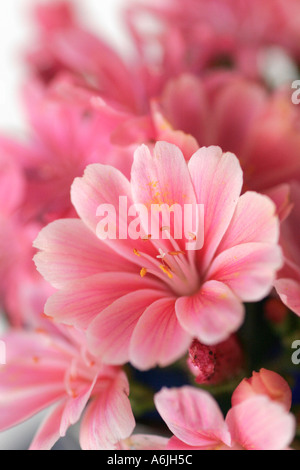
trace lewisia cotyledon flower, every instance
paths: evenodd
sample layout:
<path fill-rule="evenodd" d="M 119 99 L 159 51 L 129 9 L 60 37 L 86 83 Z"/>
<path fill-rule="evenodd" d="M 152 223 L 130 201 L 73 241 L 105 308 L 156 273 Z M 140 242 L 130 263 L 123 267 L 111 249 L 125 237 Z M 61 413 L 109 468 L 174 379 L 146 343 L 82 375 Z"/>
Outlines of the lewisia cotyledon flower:
<path fill-rule="evenodd" d="M 35 242 L 35 247 L 41 251 L 34 257 L 38 270 L 58 291 L 46 302 L 45 313 L 60 322 L 77 326 L 87 331 L 88 342 L 92 352 L 108 364 L 123 364 L 129 361 L 136 367 L 143 370 L 157 365 L 166 366 L 181 357 L 187 350 L 194 337 L 204 344 L 212 345 L 225 340 L 242 325 L 244 318 L 243 302 L 254 302 L 262 299 L 270 292 L 276 273 L 282 262 L 281 250 L 278 245 L 279 225 L 274 203 L 267 197 L 253 192 L 242 193 L 243 177 L 238 159 L 231 153 L 223 153 L 219 147 L 200 148 L 191 158 L 188 165 L 178 147 L 159 141 L 152 152 L 144 145 L 136 150 L 130 181 L 120 172 L 113 167 L 97 164 L 88 166 L 83 177 L 75 180 L 71 190 L 72 201 L 80 218 L 55 221 L 42 230 Z M 119 213 L 120 196 L 127 197 L 128 207 L 142 203 L 145 207 L 167 205 L 201 204 L 204 212 L 204 224 L 198 224 L 199 232 L 190 234 L 196 239 L 204 238 L 203 248 L 186 251 L 186 240 L 172 238 L 172 227 L 160 226 L 161 231 L 169 231 L 169 239 L 156 239 L 143 228 L 148 224 L 142 215 L 139 221 L 141 235 L 139 239 L 125 238 L 100 240 L 96 234 L 99 221 L 97 210 L 102 203 L 114 206 L 119 226 L 127 214 Z"/>

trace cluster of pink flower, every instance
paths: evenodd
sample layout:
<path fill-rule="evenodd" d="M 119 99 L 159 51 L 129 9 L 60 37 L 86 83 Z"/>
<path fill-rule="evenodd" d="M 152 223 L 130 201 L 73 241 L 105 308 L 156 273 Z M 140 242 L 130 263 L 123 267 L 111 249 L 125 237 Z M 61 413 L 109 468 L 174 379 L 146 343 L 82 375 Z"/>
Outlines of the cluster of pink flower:
<path fill-rule="evenodd" d="M 185 0 L 152 1 L 148 3 L 136 2 L 124 12 L 135 47 L 135 56 L 125 61 L 102 40 L 83 28 L 68 1 L 54 1 L 35 7 L 38 39 L 26 56 L 30 75 L 24 87 L 24 99 L 32 132 L 25 142 L 0 136 L 0 274 L 0 302 L 10 325 L 2 340 L 6 346 L 6 363 L 0 369 L 0 431 L 15 425 L 46 408 L 51 407 L 32 444 L 31 449 L 50 449 L 82 415 L 79 443 L 83 449 L 287 449 L 295 438 L 296 420 L 291 410 L 291 387 L 277 372 L 262 368 L 249 379 L 240 380 L 245 370 L 243 346 L 237 334 L 245 321 L 245 305 L 269 299 L 268 317 L 275 319 L 277 311 L 300 316 L 300 245 L 297 226 L 300 219 L 300 108 L 292 103 L 290 85 L 270 90 L 263 78 L 259 64 L 262 51 L 271 46 L 280 46 L 295 62 L 300 63 L 300 4 L 298 0 Z M 125 220 L 125 214 L 119 213 L 119 197 L 125 197 L 131 206 L 202 204 L 205 222 L 193 236 L 205 239 L 201 250 L 185 251 L 186 239 L 176 240 L 170 236 L 157 240 L 143 228 L 148 225 L 142 213 L 137 222 L 142 237 L 99 240 L 97 209 L 103 204 L 114 206 L 119 223 Z M 133 433 L 136 423 L 130 400 L 130 380 L 125 372 L 128 365 L 140 371 L 170 366 L 179 360 L 195 383 L 178 388 L 165 388 L 154 395 L 155 407 L 174 437 L 163 437 Z M 226 383 L 238 377 L 226 419 L 206 386 Z M 160 26 L 148 33 L 141 26 L 150 15 Z M 161 231 L 173 231 L 162 223 Z"/>

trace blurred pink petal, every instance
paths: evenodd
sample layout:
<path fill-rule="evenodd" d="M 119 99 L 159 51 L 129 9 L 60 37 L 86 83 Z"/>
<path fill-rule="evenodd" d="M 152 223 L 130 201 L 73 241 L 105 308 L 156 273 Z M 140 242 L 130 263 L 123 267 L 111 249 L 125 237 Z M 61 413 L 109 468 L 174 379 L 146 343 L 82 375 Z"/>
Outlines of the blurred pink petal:
<path fill-rule="evenodd" d="M 289 414 L 279 405 L 269 400 L 265 397 L 258 396 L 250 398 L 235 406 L 229 411 L 226 420 L 229 429 L 233 440 L 238 444 L 240 449 L 249 450 L 285 450 L 290 444 L 293 439 L 295 432 L 295 421 L 293 416 Z"/>
<path fill-rule="evenodd" d="M 216 448 L 221 444 L 225 443 L 230 446 L 230 436 L 228 431 L 222 414 L 215 400 L 206 392 L 202 390 L 198 390 L 192 387 L 186 386 L 179 389 L 164 389 L 155 395 L 155 404 L 158 411 L 169 428 L 179 440 L 188 445 L 192 446 L 210 449 Z"/>

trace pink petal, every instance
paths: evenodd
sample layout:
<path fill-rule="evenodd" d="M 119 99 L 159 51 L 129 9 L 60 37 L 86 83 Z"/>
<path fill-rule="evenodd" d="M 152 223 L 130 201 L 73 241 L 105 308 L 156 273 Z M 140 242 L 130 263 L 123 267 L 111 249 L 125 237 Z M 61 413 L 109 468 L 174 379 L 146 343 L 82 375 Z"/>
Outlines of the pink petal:
<path fill-rule="evenodd" d="M 159 205 L 160 209 L 164 203 L 170 207 L 176 204 L 182 208 L 185 204 L 196 204 L 195 194 L 185 159 L 179 148 L 172 144 L 164 142 L 158 142 L 155 146 L 154 152 L 152 156 L 147 146 L 141 146 L 135 153 L 131 176 L 133 197 L 135 202 L 141 204 L 145 205 L 149 213 L 152 205 Z M 174 223 L 169 221 L 164 224 L 170 226 L 171 235 L 175 235 L 178 226 L 178 230 L 182 228 L 182 218 L 179 225 L 178 220 Z M 153 223 L 154 214 L 151 219 L 147 216 L 147 220 L 141 216 L 143 224 L 147 224 L 147 228 L 152 227 L 151 222 Z M 171 213 L 167 209 L 167 216 Z"/>
<path fill-rule="evenodd" d="M 81 220 L 73 219 L 56 220 L 43 229 L 42 229 L 34 243 L 34 246 L 41 251 L 35 255 L 34 260 L 38 270 L 49 283 L 58 288 L 62 287 L 70 281 L 87 277 L 102 272 L 123 270 L 128 271 L 133 269 L 129 262 L 117 255 L 111 250 L 86 227 Z"/>
<path fill-rule="evenodd" d="M 61 437 L 60 432 L 60 425 L 62 416 L 65 406 L 65 401 L 63 401 L 58 405 L 54 407 L 43 421 L 38 430 L 30 446 L 30 450 L 50 450 L 59 439 Z"/>
<path fill-rule="evenodd" d="M 188 134 L 181 130 L 175 130 L 158 110 L 153 104 L 152 109 L 152 117 L 155 128 L 155 132 L 153 133 L 157 135 L 156 141 L 164 141 L 175 145 L 180 148 L 183 154 L 185 159 L 188 161 L 193 154 L 199 149 L 199 145 L 196 139 L 190 134 Z M 180 126 L 179 129 L 183 129 Z"/>
<path fill-rule="evenodd" d="M 188 386 L 177 389 L 163 389 L 155 395 L 154 399 L 156 407 L 161 416 L 173 434 L 180 440 L 189 445 L 198 447 L 217 446 L 221 443 L 230 443 L 230 437 L 222 414 L 216 402 L 208 392 Z"/>
<path fill-rule="evenodd" d="M 177 78 L 169 81 L 163 92 L 161 99 L 162 112 L 170 123 L 174 129 L 178 129 L 195 137 L 200 142 L 204 144 L 206 143 L 208 127 L 207 117 L 208 107 L 207 101 L 201 79 L 192 75 L 184 74 Z"/>
<path fill-rule="evenodd" d="M 73 397 L 68 399 L 65 406 L 64 413 L 63 411 L 60 427 L 60 435 L 65 436 L 67 431 L 70 426 L 75 424 L 80 418 L 90 398 L 96 382 L 97 380 L 97 376 L 95 376 L 91 384 L 87 386 L 81 391 L 77 397 Z"/>
<path fill-rule="evenodd" d="M 300 284 L 298 281 L 291 279 L 280 279 L 274 282 L 274 286 L 283 303 L 290 309 L 300 317 Z"/>
<path fill-rule="evenodd" d="M 279 234 L 279 222 L 276 213 L 276 208 L 273 202 L 266 196 L 253 192 L 247 192 L 240 197 L 234 214 L 231 222 L 226 233 L 223 238 L 218 250 L 218 254 L 227 249 L 240 244 L 253 242 L 270 243 L 274 244 L 278 242 Z"/>
<path fill-rule="evenodd" d="M 183 330 L 178 321 L 175 312 L 175 298 L 163 298 L 151 304 L 142 315 L 135 328 L 130 343 L 130 361 L 137 369 L 144 370 L 157 366 L 164 367 L 174 362 L 182 356 L 188 349 L 192 337 Z"/>
<path fill-rule="evenodd" d="M 199 149 L 191 158 L 189 164 L 189 168 L 195 189 L 198 204 L 204 204 L 204 248 L 198 252 L 199 264 L 204 272 L 205 271 L 229 225 L 237 205 L 242 187 L 243 181 L 242 171 L 238 159 L 231 153 L 222 154 L 222 150 L 218 147 L 210 147 Z"/>
<path fill-rule="evenodd" d="M 126 108 L 133 109 L 137 106 L 136 102 L 136 87 L 140 85 L 135 83 L 134 76 L 127 68 L 124 63 L 114 50 L 97 37 L 88 32 L 78 27 L 65 29 L 62 34 L 57 33 L 53 39 L 52 48 L 59 60 L 69 68 L 89 76 L 97 77 L 99 87 L 104 93 L 107 96 L 114 101 L 122 104 Z"/>
<path fill-rule="evenodd" d="M 213 125 L 216 130 L 215 142 L 218 142 L 222 148 L 235 153 L 239 158 L 244 159 L 248 156 L 245 150 L 253 126 L 264 110 L 268 97 L 264 88 L 252 82 L 236 77 L 231 77 L 227 84 L 224 79 L 217 89 L 217 96 L 214 103 L 214 120 Z"/>
<path fill-rule="evenodd" d="M 79 216 L 90 229 L 95 233 L 99 220 L 97 216 L 97 210 L 100 204 L 111 204 L 118 210 L 120 196 L 126 196 L 131 202 L 131 192 L 130 183 L 122 173 L 111 166 L 98 164 L 92 164 L 85 169 L 84 176 L 80 178 L 76 178 L 73 183 L 71 191 L 71 196 L 72 202 Z"/>
<path fill-rule="evenodd" d="M 242 304 L 228 287 L 224 283 L 216 281 L 208 281 L 201 287 L 200 291 L 193 296 L 179 298 L 176 303 L 176 313 L 179 321 L 182 327 L 201 342 L 209 345 L 218 343 L 228 338 L 230 334 L 238 330 L 242 323 L 244 318 L 244 309 Z"/>
<path fill-rule="evenodd" d="M 226 422 L 231 433 L 232 440 L 243 448 L 249 450 L 283 450 L 288 447 L 293 439 L 295 432 L 295 418 L 284 410 L 282 406 L 277 404 L 262 396 L 258 396 L 249 399 L 240 404 L 233 407 L 228 413 L 226 418 Z"/>
<path fill-rule="evenodd" d="M 47 300 L 45 307 L 45 313 L 56 320 L 62 323 L 73 325 L 85 330 L 99 313 L 119 298 L 135 290 L 148 288 L 152 289 L 161 287 L 159 283 L 149 278 L 141 278 L 140 274 L 120 273 L 116 272 L 114 273 L 108 272 L 89 277 L 89 278 L 77 280 L 69 283 L 65 288 L 54 294 Z"/>
<path fill-rule="evenodd" d="M 185 450 L 189 451 L 196 450 L 206 450 L 211 449 L 210 445 L 207 446 L 209 447 L 203 446 L 205 447 L 200 446 L 200 447 L 195 446 L 191 446 L 186 444 L 175 436 L 174 436 L 168 441 L 167 448 L 169 450 Z"/>
<path fill-rule="evenodd" d="M 163 437 L 154 435 L 138 434 L 134 434 L 121 443 L 121 450 L 165 450 L 167 447 L 168 439 Z"/>
<path fill-rule="evenodd" d="M 245 302 L 250 302 L 259 301 L 269 294 L 272 288 L 276 272 L 282 265 L 282 255 L 279 246 L 263 243 L 247 243 L 227 249 L 215 258 L 207 274 L 207 278 L 215 279 L 228 285 L 237 296 Z"/>
<path fill-rule="evenodd" d="M 1 368 L 0 373 L 1 380 L 0 393 L 1 400 L 0 413 L 0 431 L 4 430 L 25 420 L 64 397 L 65 392 L 63 380 L 64 376 L 64 370 L 53 364 L 52 370 L 49 365 L 40 366 L 34 362 L 34 356 L 31 363 L 18 360 L 19 364 L 7 364 Z"/>
<path fill-rule="evenodd" d="M 89 346 L 95 355 L 100 356 L 103 362 L 114 365 L 123 364 L 129 361 L 129 347 L 132 335 L 139 319 L 148 306 L 165 295 L 164 291 L 145 289 L 132 292 L 118 299 L 100 313 L 90 325 L 87 331 L 87 335 Z"/>
<path fill-rule="evenodd" d="M 25 183 L 21 169 L 15 164 L 11 160 L 11 155 L 5 153 L 5 150 L 3 155 L 3 150 L 1 147 L 0 164 L 0 212 L 5 215 L 9 216 L 19 207 L 23 200 L 25 192 Z"/>
<path fill-rule="evenodd" d="M 131 434 L 135 426 L 135 422 L 128 397 L 129 391 L 128 381 L 124 373 L 120 372 L 112 382 L 104 389 L 100 390 L 98 394 L 89 405 L 81 423 L 80 434 L 80 443 L 83 450 L 110 450 L 115 448 L 119 441 L 128 438 Z"/>
<path fill-rule="evenodd" d="M 69 357 L 63 342 L 54 343 L 45 335 L 24 333 L 18 332 L 7 336 L 4 338 L 7 356 L 5 365 L 0 368 L 0 430 L 4 430 L 25 420 L 56 402 L 65 397 L 65 388 L 64 384 L 65 372 L 69 364 Z"/>
<path fill-rule="evenodd" d="M 282 222 L 288 217 L 293 207 L 291 200 L 290 193 L 290 186 L 287 184 L 283 184 L 272 188 L 266 191 L 265 194 L 272 199 L 275 204 L 277 209 L 277 213 L 280 220 Z"/>
<path fill-rule="evenodd" d="M 119 258 L 125 257 L 136 264 L 137 260 L 132 250 L 141 248 L 141 251 L 145 251 L 145 243 L 141 240 L 134 240 L 129 237 L 128 230 L 129 221 L 132 220 L 128 216 L 129 209 L 133 204 L 130 183 L 122 173 L 116 169 L 108 165 L 94 164 L 87 167 L 82 178 L 76 178 L 71 189 L 71 198 L 74 206 L 78 214 L 85 224 L 96 234 L 98 225 L 102 218 L 96 214 L 100 205 L 107 204 L 112 208 L 107 218 L 108 224 L 112 227 L 116 227 L 115 239 L 109 238 L 102 240 L 102 244 L 106 244 L 112 249 L 117 252 Z"/>

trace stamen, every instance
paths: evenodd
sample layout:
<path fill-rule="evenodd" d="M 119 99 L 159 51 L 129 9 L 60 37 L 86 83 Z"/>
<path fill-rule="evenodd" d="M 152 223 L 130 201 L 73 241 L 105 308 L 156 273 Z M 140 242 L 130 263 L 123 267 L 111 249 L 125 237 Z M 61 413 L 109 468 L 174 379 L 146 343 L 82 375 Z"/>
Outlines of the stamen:
<path fill-rule="evenodd" d="M 147 273 L 147 269 L 146 268 L 142 268 L 140 272 L 140 276 L 143 278 Z"/>
<path fill-rule="evenodd" d="M 133 249 L 134 254 L 139 257 L 141 256 L 138 250 L 137 249 Z"/>
<path fill-rule="evenodd" d="M 173 274 L 170 271 L 168 267 L 164 265 L 161 265 L 159 266 L 162 271 L 170 278 L 168 279 L 172 279 L 173 278 Z"/>

